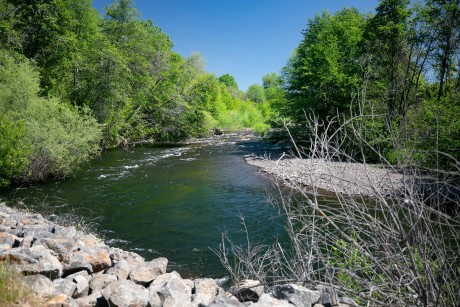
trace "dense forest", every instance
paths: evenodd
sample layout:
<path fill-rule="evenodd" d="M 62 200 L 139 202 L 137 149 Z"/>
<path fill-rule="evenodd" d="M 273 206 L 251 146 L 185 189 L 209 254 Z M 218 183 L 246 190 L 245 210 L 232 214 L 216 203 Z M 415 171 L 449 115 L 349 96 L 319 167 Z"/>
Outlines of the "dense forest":
<path fill-rule="evenodd" d="M 216 76 L 205 71 L 203 58 L 198 53 L 186 58 L 172 51 L 173 41 L 151 21 L 142 19 L 132 0 L 114 0 L 103 15 L 93 8 L 91 0 L 36 0 L 32 1 L 0 0 L 0 187 L 16 180 L 29 181 L 68 176 L 82 162 L 97 154 L 104 148 L 130 145 L 140 141 L 150 142 L 169 141 L 207 134 L 214 128 L 231 129 L 252 128 L 260 133 L 288 122 L 293 129 L 300 128 L 299 138 L 309 132 L 302 128 L 310 115 L 326 122 L 335 116 L 338 123 L 348 122 L 362 130 L 361 137 L 346 144 L 353 152 L 364 142 L 371 145 L 393 163 L 407 163 L 415 160 L 421 163 L 442 164 L 446 157 L 460 158 L 460 2 L 456 0 L 427 0 L 417 4 L 406 0 L 382 0 L 373 14 L 365 15 L 352 8 L 347 8 L 333 14 L 325 12 L 309 20 L 303 32 L 303 38 L 280 74 L 272 73 L 262 77 L 262 84 L 251 85 L 246 92 L 241 91 L 231 74 Z M 376 159 L 371 149 L 363 156 L 370 161 Z"/>

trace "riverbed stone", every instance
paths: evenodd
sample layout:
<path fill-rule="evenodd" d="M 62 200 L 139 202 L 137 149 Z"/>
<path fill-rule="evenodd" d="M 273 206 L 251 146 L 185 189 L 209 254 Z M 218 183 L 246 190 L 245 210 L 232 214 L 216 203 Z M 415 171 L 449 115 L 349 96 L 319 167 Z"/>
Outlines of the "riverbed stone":
<path fill-rule="evenodd" d="M 289 302 L 285 300 L 278 299 L 275 297 L 271 295 L 266 293 L 262 293 L 259 299 L 256 303 L 253 303 L 249 306 L 258 307 L 298 307 L 298 306 Z M 300 305 L 303 306 L 305 305 Z"/>
<path fill-rule="evenodd" d="M 36 275 L 32 275 L 24 276 L 22 280 L 24 284 L 38 295 L 43 297 L 47 297 L 52 296 L 55 292 L 55 288 L 52 281 L 48 278 L 47 277 L 40 274 L 34 274 Z"/>
<path fill-rule="evenodd" d="M 118 280 L 124 280 L 128 278 L 129 274 L 131 271 L 130 266 L 126 260 L 123 259 L 118 261 L 115 265 L 107 270 L 107 274 L 115 275 Z"/>
<path fill-rule="evenodd" d="M 148 290 L 141 286 L 129 280 L 121 280 L 123 281 L 118 281 L 111 284 L 101 291 L 101 293 L 105 299 L 109 304 L 109 306 L 114 307 L 132 306 L 135 307 L 147 306 L 149 295 Z"/>
<path fill-rule="evenodd" d="M 86 270 L 90 273 L 97 272 L 101 271 L 110 267 L 112 263 L 108 249 L 103 247 L 95 248 L 82 247 L 79 251 L 74 251 L 64 262 L 64 274 L 67 275 L 82 270 Z"/>
<path fill-rule="evenodd" d="M 165 273 L 168 265 L 168 261 L 165 257 L 161 257 L 152 260 L 141 265 L 132 270 L 129 275 L 129 279 L 138 284 L 145 286 L 147 286 L 158 276 Z"/>
<path fill-rule="evenodd" d="M 56 253 L 57 257 L 60 261 L 63 261 L 65 256 L 71 252 L 73 248 L 74 242 L 75 241 L 71 238 L 65 237 L 57 237 L 53 238 L 45 238 L 39 239 L 34 242 L 32 246 L 38 245 L 42 245 Z"/>
<path fill-rule="evenodd" d="M 0 232 L 0 245 L 8 245 L 12 248 L 13 247 L 18 247 L 20 243 L 20 238 L 15 235 L 5 232 Z"/>
<path fill-rule="evenodd" d="M 162 303 L 162 307 L 182 307 L 191 306 L 191 289 L 184 283 L 182 279 L 178 278 L 171 278 L 162 288 L 158 290 L 158 294 Z"/>
<path fill-rule="evenodd" d="M 55 225 L 52 230 L 53 233 L 57 235 L 55 236 L 62 237 L 73 238 L 76 236 L 77 232 L 75 226 L 71 226 L 65 227 L 66 226 Z"/>
<path fill-rule="evenodd" d="M 43 304 L 43 307 L 79 307 L 75 300 L 72 298 L 64 294 L 59 294 L 54 297 L 50 300 Z"/>
<path fill-rule="evenodd" d="M 219 295 L 206 307 L 242 307 L 247 306 L 238 301 L 239 300 L 235 297 L 230 295 Z"/>
<path fill-rule="evenodd" d="M 280 286 L 275 288 L 274 292 L 275 296 L 279 299 L 285 300 L 289 302 L 298 307 L 310 307 L 315 304 L 319 302 L 321 295 L 320 291 L 314 291 L 298 285 L 291 284 Z"/>
<path fill-rule="evenodd" d="M 180 274 L 175 271 L 173 271 L 173 272 L 160 275 L 150 284 L 149 289 L 149 304 L 151 307 L 155 307 L 162 306 L 163 303 L 159 293 L 164 286 L 170 281 L 173 279 L 181 279 L 181 278 Z M 191 289 L 190 285 L 185 282 L 184 283 Z"/>
<path fill-rule="evenodd" d="M 72 297 L 76 299 L 77 298 L 88 296 L 89 292 L 89 284 L 87 279 L 81 275 L 78 275 L 74 277 L 73 280 L 76 284 L 76 289 L 73 296 Z"/>
<path fill-rule="evenodd" d="M 232 293 L 237 297 L 239 301 L 244 302 L 251 301 L 256 302 L 258 301 L 260 296 L 264 293 L 264 287 L 265 286 L 261 285 L 260 281 L 247 279 L 241 282 L 236 288 L 233 288 L 229 291 Z"/>

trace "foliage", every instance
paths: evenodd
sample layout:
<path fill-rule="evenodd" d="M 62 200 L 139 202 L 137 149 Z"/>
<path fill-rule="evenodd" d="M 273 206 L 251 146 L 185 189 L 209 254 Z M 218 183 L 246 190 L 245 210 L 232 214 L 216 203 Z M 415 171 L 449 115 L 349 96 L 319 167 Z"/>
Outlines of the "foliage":
<path fill-rule="evenodd" d="M 252 84 L 254 85 L 250 85 L 246 93 L 247 98 L 252 101 L 257 103 L 261 103 L 266 101 L 264 89 L 261 85 L 257 84 Z"/>

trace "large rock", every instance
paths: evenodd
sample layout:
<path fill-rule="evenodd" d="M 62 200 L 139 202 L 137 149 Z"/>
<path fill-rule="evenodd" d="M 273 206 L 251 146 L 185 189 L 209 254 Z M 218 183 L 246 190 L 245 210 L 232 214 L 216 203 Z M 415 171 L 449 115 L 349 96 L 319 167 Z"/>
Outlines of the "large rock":
<path fill-rule="evenodd" d="M 214 301 L 209 304 L 208 307 L 243 307 L 247 305 L 245 305 L 239 302 L 237 298 L 233 296 L 228 296 L 220 295 L 216 297 Z"/>
<path fill-rule="evenodd" d="M 131 267 L 130 266 L 126 260 L 123 259 L 118 261 L 115 265 L 107 270 L 107 274 L 115 275 L 118 280 L 123 280 L 127 279 L 131 271 Z"/>
<path fill-rule="evenodd" d="M 165 258 L 161 257 L 136 267 L 129 275 L 129 279 L 140 285 L 147 286 L 158 276 L 165 273 L 167 268 L 168 260 Z"/>
<path fill-rule="evenodd" d="M 175 295 L 178 295 L 178 299 L 190 302 L 191 300 L 192 286 L 187 280 L 183 280 L 179 274 L 175 271 L 172 272 L 163 274 L 159 276 L 150 284 L 149 291 L 149 305 L 152 307 L 159 307 L 164 305 L 165 301 L 169 304 L 175 304 L 177 301 L 173 299 L 168 296 L 175 291 Z"/>
<path fill-rule="evenodd" d="M 88 296 L 89 292 L 89 284 L 87 279 L 81 275 L 78 275 L 74 277 L 73 280 L 76 284 L 76 289 L 74 293 L 73 298 L 79 298 L 83 297 Z"/>
<path fill-rule="evenodd" d="M 204 278 L 206 279 L 196 279 L 194 282 L 194 290 L 195 290 L 192 298 L 192 302 L 196 304 L 201 304 L 206 305 L 210 304 L 211 301 L 213 301 L 218 293 L 218 289 L 219 289 L 216 283 L 213 279 L 209 278 Z"/>
<path fill-rule="evenodd" d="M 89 285 L 90 287 L 91 292 L 95 292 L 100 291 L 106 287 L 110 284 L 117 281 L 117 277 L 114 275 L 105 274 L 101 274 L 99 275 L 94 275 Z"/>
<path fill-rule="evenodd" d="M 88 307 L 105 306 L 108 304 L 107 303 L 100 292 L 98 291 L 84 297 L 76 299 L 76 302 L 79 307 Z"/>
<path fill-rule="evenodd" d="M 60 261 L 63 261 L 66 255 L 72 252 L 74 241 L 72 238 L 64 237 L 57 237 L 53 238 L 45 238 L 39 239 L 34 242 L 32 246 L 41 245 L 42 245 L 51 250 L 55 253 Z"/>
<path fill-rule="evenodd" d="M 108 249 L 103 247 L 97 248 L 92 248 L 84 247 L 79 250 L 74 252 L 69 255 L 68 259 L 64 259 L 64 274 L 66 275 L 71 274 L 78 271 L 86 270 L 90 273 L 99 272 L 110 267 L 112 263 Z"/>
<path fill-rule="evenodd" d="M 291 303 L 297 307 L 310 307 L 315 304 L 319 302 L 321 295 L 319 291 L 315 291 L 308 289 L 304 287 L 293 284 L 288 284 L 290 285 L 285 285 L 277 287 L 274 292 L 275 296 L 279 299 L 285 300 Z"/>
<path fill-rule="evenodd" d="M 75 227 L 74 226 L 64 227 L 66 226 L 55 225 L 52 231 L 56 236 L 61 237 L 73 238 L 76 236 L 77 232 Z"/>
<path fill-rule="evenodd" d="M 334 288 L 325 286 L 317 286 L 316 289 L 320 291 L 320 296 L 319 303 L 325 306 L 326 307 L 330 307 L 338 305 L 338 297 L 337 293 Z"/>
<path fill-rule="evenodd" d="M 142 307 L 147 306 L 149 293 L 147 289 L 128 280 L 122 280 L 111 284 L 107 287 L 101 291 L 102 294 L 111 307 L 122 307 L 126 306 L 137 307 Z"/>
<path fill-rule="evenodd" d="M 11 248 L 14 247 L 18 247 L 22 239 L 12 234 L 5 232 L 0 232 L 0 245 L 7 245 Z"/>
<path fill-rule="evenodd" d="M 347 297 L 339 297 L 338 301 L 340 306 L 341 307 L 358 307 L 359 305 L 354 301 L 351 298 Z"/>
<path fill-rule="evenodd" d="M 294 305 L 285 300 L 281 300 L 276 298 L 269 294 L 263 293 L 260 297 L 257 303 L 254 303 L 249 306 L 258 307 L 298 307 L 298 306 L 294 304 Z"/>
<path fill-rule="evenodd" d="M 79 307 L 75 300 L 72 298 L 64 294 L 60 294 L 43 304 L 43 307 Z"/>
<path fill-rule="evenodd" d="M 42 275 L 38 274 L 36 275 L 31 275 L 23 277 L 23 281 L 25 285 L 33 291 L 40 296 L 44 297 L 48 297 L 53 295 L 55 292 L 55 288 L 52 281 L 48 278 Z"/>
<path fill-rule="evenodd" d="M 53 279 L 59 278 L 62 274 L 63 269 L 61 264 L 55 256 L 51 255 L 50 251 L 40 244 L 39 246 L 34 246 L 30 248 L 18 248 L 0 252 L 0 261 L 6 261 L 14 263 L 18 265 L 18 269 L 25 275 L 30 274 L 41 274 Z"/>
<path fill-rule="evenodd" d="M 76 283 L 73 282 L 73 280 L 60 278 L 53 281 L 53 284 L 55 288 L 55 294 L 64 294 L 68 296 L 68 297 L 72 297 L 73 296 L 75 292 L 77 287 Z"/>
<path fill-rule="evenodd" d="M 50 226 L 45 224 L 41 224 L 37 225 L 24 225 L 23 228 L 23 237 L 26 238 L 32 238 L 36 239 L 47 238 L 55 237 L 56 235 L 51 232 L 50 231 Z"/>

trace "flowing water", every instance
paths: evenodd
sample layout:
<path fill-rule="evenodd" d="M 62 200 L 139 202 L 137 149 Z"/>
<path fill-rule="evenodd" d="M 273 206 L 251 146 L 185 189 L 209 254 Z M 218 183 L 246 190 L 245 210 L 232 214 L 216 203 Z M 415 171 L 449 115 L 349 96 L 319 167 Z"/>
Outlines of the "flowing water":
<path fill-rule="evenodd" d="M 115 150 L 109 151 L 82 168 L 74 178 L 63 181 L 18 188 L 1 192 L 0 198 L 23 199 L 25 203 L 33 206 L 34 202 L 49 202 L 58 212 L 75 211 L 80 215 L 90 219 L 96 218 L 107 244 L 139 253 L 148 260 L 162 256 L 170 260 L 169 270 L 176 270 L 184 276 L 223 277 L 226 272 L 210 248 L 218 249 L 222 232 L 227 232 L 231 238 L 240 244 L 246 243 L 240 216 L 244 218 L 249 230 L 251 239 L 259 243 L 271 243 L 277 238 L 287 240 L 282 220 L 278 215 L 278 210 L 268 203 L 266 194 L 277 194 L 270 179 L 260 173 L 253 167 L 244 163 L 243 155 L 253 153 L 262 154 L 271 147 L 254 139 L 244 139 L 226 136 L 208 142 L 172 147 L 138 147 L 127 150 Z"/>

